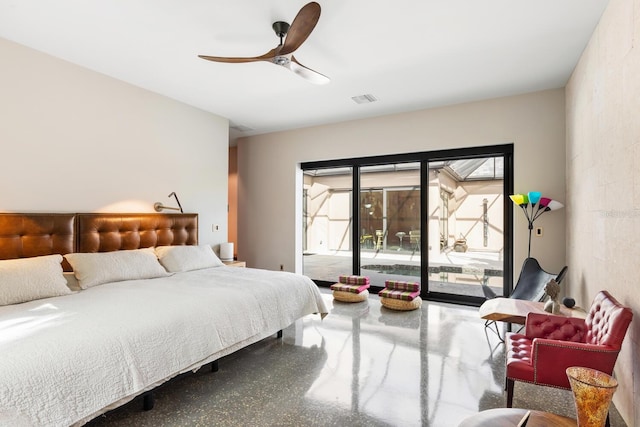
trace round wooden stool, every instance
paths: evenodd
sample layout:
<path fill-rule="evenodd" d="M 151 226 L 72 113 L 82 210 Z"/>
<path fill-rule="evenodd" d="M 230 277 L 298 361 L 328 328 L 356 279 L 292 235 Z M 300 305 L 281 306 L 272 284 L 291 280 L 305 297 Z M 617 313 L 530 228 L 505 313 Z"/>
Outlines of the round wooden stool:
<path fill-rule="evenodd" d="M 467 418 L 458 427 L 516 427 L 529 410 L 516 408 L 498 408 L 482 411 Z M 546 412 L 531 410 L 531 414 L 525 427 L 546 427 L 550 426 L 561 427 L 576 427 L 578 423 L 574 419 Z"/>

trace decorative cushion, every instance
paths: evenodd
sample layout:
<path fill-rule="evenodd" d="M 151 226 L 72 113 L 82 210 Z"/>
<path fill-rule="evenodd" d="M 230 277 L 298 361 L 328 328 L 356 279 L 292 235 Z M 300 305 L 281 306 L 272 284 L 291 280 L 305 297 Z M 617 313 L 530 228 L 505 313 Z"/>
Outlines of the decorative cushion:
<path fill-rule="evenodd" d="M 0 261 L 0 306 L 25 302 L 50 297 L 71 294 L 72 292 L 67 286 L 67 282 L 64 278 L 61 263 L 63 259 L 61 255 L 49 255 L 37 257 L 7 260 Z"/>
<path fill-rule="evenodd" d="M 93 286 L 111 282 L 162 277 L 170 275 L 158 261 L 153 248 L 93 253 L 71 253 L 64 256 L 72 267 L 81 288 L 86 289 Z"/>
<path fill-rule="evenodd" d="M 352 285 L 368 285 L 370 282 L 369 277 L 365 276 L 345 275 L 340 275 L 339 278 L 339 283 L 347 284 Z"/>
<path fill-rule="evenodd" d="M 224 266 L 223 262 L 218 258 L 211 247 L 207 245 L 184 245 L 182 246 L 160 246 L 155 248 L 155 252 L 160 262 L 168 272 L 182 272 L 213 267 Z"/>
<path fill-rule="evenodd" d="M 330 290 L 336 291 L 349 292 L 358 294 L 365 290 L 369 288 L 370 286 L 369 284 L 359 285 L 350 285 L 342 283 L 336 283 L 330 286 Z"/>
<path fill-rule="evenodd" d="M 378 293 L 379 297 L 385 298 L 401 300 L 406 301 L 411 301 L 417 298 L 419 299 L 420 291 L 406 291 L 394 290 L 385 288 Z"/>
<path fill-rule="evenodd" d="M 407 291 L 413 292 L 420 291 L 420 283 L 416 282 L 412 282 L 393 280 L 385 280 L 385 288 L 394 290 Z"/>

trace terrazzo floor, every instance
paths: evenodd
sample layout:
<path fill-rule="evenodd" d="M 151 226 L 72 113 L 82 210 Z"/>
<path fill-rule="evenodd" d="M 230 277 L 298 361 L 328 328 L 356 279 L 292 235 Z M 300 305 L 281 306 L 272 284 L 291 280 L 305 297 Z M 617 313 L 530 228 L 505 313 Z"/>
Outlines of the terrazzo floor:
<path fill-rule="evenodd" d="M 425 301 L 421 309 L 409 312 L 392 311 L 380 306 L 378 297 L 373 295 L 365 303 L 335 303 L 328 289 L 321 288 L 331 312 L 323 321 L 316 315 L 304 317 L 283 331 L 283 339 L 271 337 L 221 359 L 218 373 L 206 366 L 195 373 L 180 376 L 155 389 L 155 409 L 143 412 L 141 397 L 92 421 L 87 426 L 434 426 L 439 427 L 456 426 L 465 418 L 485 409 L 504 407 L 504 347 L 493 333 L 486 331 L 476 308 Z M 575 418 L 572 395 L 569 391 L 515 383 L 514 407 L 543 410 Z M 611 427 L 626 426 L 612 405 Z"/>

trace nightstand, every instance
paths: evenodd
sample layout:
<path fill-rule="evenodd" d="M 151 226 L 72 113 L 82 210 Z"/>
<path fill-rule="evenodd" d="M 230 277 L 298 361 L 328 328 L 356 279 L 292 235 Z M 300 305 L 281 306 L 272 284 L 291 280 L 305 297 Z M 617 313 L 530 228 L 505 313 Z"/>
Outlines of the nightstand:
<path fill-rule="evenodd" d="M 234 260 L 232 261 L 223 261 L 223 262 L 226 266 L 233 267 L 238 267 L 242 268 L 246 267 L 246 262 L 244 261 L 240 261 Z"/>

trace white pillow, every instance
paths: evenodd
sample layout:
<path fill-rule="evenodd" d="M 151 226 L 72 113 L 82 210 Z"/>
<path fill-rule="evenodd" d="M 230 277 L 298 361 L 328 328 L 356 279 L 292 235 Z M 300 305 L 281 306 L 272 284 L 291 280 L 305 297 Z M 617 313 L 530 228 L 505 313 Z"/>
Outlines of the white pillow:
<path fill-rule="evenodd" d="M 25 302 L 38 299 L 70 294 L 71 290 L 67 286 L 67 282 L 64 277 L 61 264 L 62 260 L 62 255 L 49 255 L 40 257 L 6 260 L 0 260 L 0 306 Z"/>
<path fill-rule="evenodd" d="M 162 277 L 169 275 L 160 264 L 152 248 L 129 250 L 110 252 L 86 253 L 75 253 L 64 255 L 72 267 L 81 288 L 86 289 L 93 286 L 111 282 Z"/>
<path fill-rule="evenodd" d="M 224 265 L 216 255 L 210 246 L 206 245 L 201 245 L 197 246 L 194 245 L 190 246 L 161 246 L 154 249 L 160 262 L 168 272 L 182 272 L 213 267 L 223 266 Z"/>

